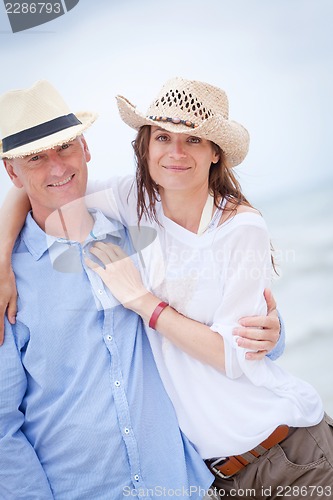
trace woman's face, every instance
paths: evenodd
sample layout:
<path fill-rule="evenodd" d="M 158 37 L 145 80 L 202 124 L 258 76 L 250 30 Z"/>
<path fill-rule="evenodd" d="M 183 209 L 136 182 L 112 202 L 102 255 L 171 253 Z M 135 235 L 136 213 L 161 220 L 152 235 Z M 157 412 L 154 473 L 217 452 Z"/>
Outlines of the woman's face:
<path fill-rule="evenodd" d="M 207 189 L 209 172 L 212 163 L 216 163 L 219 159 L 219 155 L 210 141 L 189 135 L 168 132 L 157 126 L 152 126 L 149 144 L 149 148 L 148 165 L 150 174 L 153 180 L 164 190 L 193 190 L 194 192 L 201 188 Z"/>

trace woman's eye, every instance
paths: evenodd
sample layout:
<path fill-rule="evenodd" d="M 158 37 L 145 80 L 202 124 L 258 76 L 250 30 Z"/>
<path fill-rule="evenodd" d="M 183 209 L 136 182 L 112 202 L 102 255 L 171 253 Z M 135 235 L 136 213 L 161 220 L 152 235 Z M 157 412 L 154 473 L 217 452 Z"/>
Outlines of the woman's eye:
<path fill-rule="evenodd" d="M 161 142 L 163 142 L 167 141 L 168 137 L 167 139 L 167 136 L 163 135 L 160 135 L 156 137 L 156 141 L 157 140 Z"/>
<path fill-rule="evenodd" d="M 197 137 L 189 137 L 188 140 L 190 143 L 200 143 L 201 141 L 201 139 Z"/>

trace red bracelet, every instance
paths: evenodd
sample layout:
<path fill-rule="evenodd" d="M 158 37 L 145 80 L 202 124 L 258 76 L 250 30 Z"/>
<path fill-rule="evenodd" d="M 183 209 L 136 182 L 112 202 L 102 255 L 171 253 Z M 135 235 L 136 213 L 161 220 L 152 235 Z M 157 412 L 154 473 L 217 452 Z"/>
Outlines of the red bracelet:
<path fill-rule="evenodd" d="M 152 314 L 150 319 L 149 322 L 149 327 L 153 329 L 155 329 L 157 320 L 161 313 L 169 304 L 165 302 L 160 302 L 156 307 Z"/>

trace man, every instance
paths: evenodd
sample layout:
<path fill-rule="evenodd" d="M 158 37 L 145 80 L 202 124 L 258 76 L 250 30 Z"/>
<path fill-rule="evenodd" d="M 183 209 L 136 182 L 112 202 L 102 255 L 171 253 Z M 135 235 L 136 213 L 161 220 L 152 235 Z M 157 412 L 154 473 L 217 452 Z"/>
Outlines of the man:
<path fill-rule="evenodd" d="M 32 209 L 14 248 L 13 264 L 18 290 L 18 312 L 15 325 L 6 322 L 5 341 L 0 350 L 0 499 L 16 499 L 90 499 L 113 500 L 140 495 L 146 498 L 169 496 L 200 498 L 214 480 L 200 458 L 179 430 L 173 409 L 160 380 L 141 321 L 138 316 L 120 306 L 104 287 L 98 276 L 85 265 L 84 258 L 93 242 L 100 240 L 118 243 L 129 253 L 130 243 L 121 225 L 104 217 L 100 212 L 88 212 L 82 199 L 86 189 L 87 169 L 90 153 L 82 132 L 92 124 L 96 116 L 90 113 L 73 115 L 56 90 L 47 81 L 40 81 L 29 89 L 5 93 L 0 99 L 0 122 L 3 132 L 1 152 L 6 170 L 15 186 L 24 188 L 28 195 Z M 48 217 L 55 212 L 59 217 Z"/>

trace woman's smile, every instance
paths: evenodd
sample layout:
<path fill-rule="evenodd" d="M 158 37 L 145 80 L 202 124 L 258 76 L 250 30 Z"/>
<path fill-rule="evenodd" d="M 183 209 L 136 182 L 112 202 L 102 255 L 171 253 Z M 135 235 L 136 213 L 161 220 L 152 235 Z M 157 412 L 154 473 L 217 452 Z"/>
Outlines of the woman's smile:
<path fill-rule="evenodd" d="M 185 172 L 191 169 L 192 168 L 187 166 L 171 165 L 163 165 L 162 167 L 167 170 L 173 172 L 181 172 L 179 173 Z"/>

